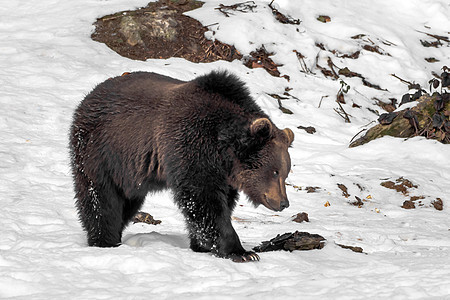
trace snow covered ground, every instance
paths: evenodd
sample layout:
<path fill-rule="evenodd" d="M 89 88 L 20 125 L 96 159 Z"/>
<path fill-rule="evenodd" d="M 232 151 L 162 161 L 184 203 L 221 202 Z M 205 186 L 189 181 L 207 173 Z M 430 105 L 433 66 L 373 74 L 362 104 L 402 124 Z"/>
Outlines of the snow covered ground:
<path fill-rule="evenodd" d="M 256 1 L 255 12 L 237 13 L 228 18 L 213 8 L 238 1 L 207 0 L 203 7 L 187 14 L 210 26 L 215 38 L 234 45 L 244 55 L 262 46 L 271 51 L 282 75 L 289 75 L 290 79 L 272 77 L 262 69 L 247 69 L 239 61 L 196 64 L 179 59 L 136 61 L 121 57 L 105 46 L 90 39 L 95 19 L 106 14 L 147 5 L 147 0 L 16 1 L 4 1 L 0 7 L 0 199 L 0 298 L 27 299 L 142 299 L 154 297 L 167 299 L 450 299 L 450 146 L 421 138 L 404 139 L 384 138 L 356 148 L 347 148 L 352 137 L 378 116 L 369 109 L 381 111 L 373 99 L 398 98 L 409 90 L 390 73 L 427 87 L 427 81 L 445 65 L 450 66 L 450 49 L 448 43 L 438 48 L 424 48 L 419 40 L 433 40 L 427 33 L 450 37 L 450 5 L 448 0 L 304 1 L 275 0 L 274 7 L 303 22 L 299 25 L 282 24 L 275 20 L 267 4 L 271 1 Z M 284 232 L 305 231 L 323 235 L 328 241 L 322 250 L 260 253 L 261 262 L 238 264 L 206 254 L 194 253 L 189 249 L 183 219 L 175 207 L 168 192 L 149 196 L 143 210 L 163 221 L 160 225 L 133 224 L 125 230 L 122 247 L 111 249 L 88 248 L 75 211 L 68 155 L 68 130 L 74 108 L 96 84 L 110 77 L 137 70 L 152 71 L 185 80 L 218 68 L 231 70 L 247 82 L 254 97 L 280 128 L 291 127 L 296 136 L 291 152 L 293 171 L 287 181 L 291 208 L 276 214 L 262 207 L 254 209 L 242 196 L 233 223 L 245 247 L 249 249 Z M 333 109 L 338 107 L 335 98 L 341 83 L 324 77 L 315 66 L 316 57 L 319 65 L 326 68 L 329 56 L 338 67 L 347 67 L 387 91 L 364 87 L 360 78 L 343 78 L 351 87 L 342 106 L 351 116 L 351 123 L 346 123 Z M 410 196 L 424 196 L 423 206 L 407 210 L 400 207 L 407 197 L 379 183 L 405 177 L 419 187 L 410 189 Z M 283 114 L 270 94 L 282 94 L 287 87 L 292 97 L 282 103 L 295 114 Z M 308 212 L 310 223 L 292 223 L 292 216 L 300 212 Z M 313 74 L 304 73 L 294 50 L 301 52 Z M 340 248 L 336 243 L 362 247 L 365 255 Z M 360 49 L 366 44 L 379 46 L 387 56 Z M 362 50 L 358 59 L 341 58 L 326 50 L 336 50 L 339 56 Z M 437 198 L 443 199 L 444 209 L 440 212 L 429 204 Z M 361 208 L 349 204 L 355 196 L 366 200 Z M 314 135 L 296 128 L 300 126 L 314 126 L 317 131 Z M 345 198 L 336 184 L 345 184 L 351 197 Z M 320 15 L 331 16 L 331 23 L 322 23 L 315 19 Z M 321 187 L 314 193 L 306 193 L 306 186 Z M 435 57 L 440 62 L 428 64 L 427 57 Z M 366 36 L 356 39 L 350 38 L 361 33 Z M 353 102 L 362 108 L 352 108 Z"/>

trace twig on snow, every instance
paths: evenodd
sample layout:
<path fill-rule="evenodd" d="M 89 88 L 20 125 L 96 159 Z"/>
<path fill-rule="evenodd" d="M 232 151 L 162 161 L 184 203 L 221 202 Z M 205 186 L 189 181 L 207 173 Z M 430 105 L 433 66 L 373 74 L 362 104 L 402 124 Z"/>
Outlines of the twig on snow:
<path fill-rule="evenodd" d="M 401 82 L 406 84 L 410 86 L 414 84 L 401 78 L 394 74 L 392 74 L 390 75 L 400 80 Z"/>
<path fill-rule="evenodd" d="M 241 12 L 246 13 L 250 11 L 254 12 L 253 11 L 253 9 L 257 7 L 257 6 L 254 1 L 246 1 L 244 2 L 238 3 L 231 5 L 227 5 L 219 4 L 219 7 L 214 9 L 220 10 L 218 11 L 222 12 L 226 17 L 229 17 L 231 13 L 228 11 L 232 10 Z"/>

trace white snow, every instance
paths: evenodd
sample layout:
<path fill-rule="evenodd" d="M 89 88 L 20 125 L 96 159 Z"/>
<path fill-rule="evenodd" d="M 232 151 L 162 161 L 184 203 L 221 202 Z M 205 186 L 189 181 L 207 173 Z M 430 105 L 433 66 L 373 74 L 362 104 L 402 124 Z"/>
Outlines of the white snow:
<path fill-rule="evenodd" d="M 291 80 L 273 77 L 262 69 L 248 69 L 239 61 L 196 64 L 180 59 L 134 61 L 120 56 L 104 45 L 90 40 L 95 19 L 106 14 L 147 5 L 147 0 L 85 0 L 71 1 L 41 0 L 37 1 L 4 1 L 0 7 L 0 199 L 0 298 L 33 299 L 213 299 L 450 299 L 450 146 L 422 138 L 402 139 L 386 137 L 356 148 L 347 148 L 352 137 L 378 116 L 366 108 L 381 111 L 373 99 L 399 98 L 409 90 L 393 74 L 426 87 L 432 72 L 441 73 L 441 66 L 450 66 L 450 49 L 448 43 L 439 48 L 424 48 L 419 41 L 432 39 L 424 33 L 449 36 L 450 24 L 450 5 L 448 0 L 302 1 L 275 0 L 274 5 L 282 12 L 302 21 L 299 26 L 278 23 L 267 6 L 271 1 L 256 1 L 255 12 L 237 13 L 228 18 L 215 9 L 220 3 L 230 5 L 240 1 L 207 0 L 202 8 L 186 13 L 207 25 L 212 24 L 210 36 L 234 45 L 244 55 L 263 45 L 274 54 L 273 61 L 284 65 L 278 69 Z M 243 196 L 235 212 L 233 224 L 245 247 L 249 249 L 282 233 L 298 230 L 324 235 L 328 242 L 322 250 L 260 253 L 261 262 L 238 264 L 206 254 L 192 252 L 189 248 L 183 219 L 167 192 L 149 196 L 143 209 L 162 221 L 158 226 L 131 224 L 124 233 L 123 245 L 112 250 L 87 247 L 84 233 L 77 219 L 68 156 L 68 130 L 74 108 L 95 85 L 110 77 L 137 70 L 152 71 L 185 80 L 218 68 L 231 70 L 247 82 L 254 97 L 280 128 L 289 127 L 295 132 L 295 140 L 290 150 L 293 167 L 287 183 L 290 208 L 278 214 L 261 207 L 254 209 Z M 360 73 L 370 82 L 389 91 L 382 91 L 364 87 L 360 78 L 342 78 L 351 86 L 343 106 L 350 115 L 352 123 L 346 123 L 334 110 L 337 106 L 335 99 L 340 83 L 324 77 L 314 65 L 317 56 L 319 66 L 326 67 L 328 56 L 338 66 Z M 403 176 L 419 186 L 410 190 L 411 196 L 424 196 L 423 206 L 408 210 L 400 207 L 408 197 L 380 185 L 381 181 L 394 180 Z M 315 42 L 341 54 L 350 54 L 372 41 L 390 56 L 363 51 L 357 60 L 339 58 L 316 47 Z M 295 97 L 282 103 L 295 114 L 287 115 L 279 111 L 277 101 L 266 94 L 282 94 L 288 86 Z M 310 223 L 293 223 L 291 216 L 303 211 L 309 213 Z M 303 73 L 294 50 L 301 52 L 313 74 Z M 366 254 L 356 253 L 339 247 L 335 243 L 362 247 Z M 368 200 L 361 208 L 348 204 L 355 196 Z M 437 198 L 444 200 L 444 210 L 438 211 L 429 204 Z M 351 198 L 345 200 L 337 183 L 347 185 Z M 317 132 L 311 135 L 296 127 L 300 125 L 316 127 Z M 324 24 L 315 19 L 320 15 L 329 15 L 332 22 Z M 320 186 L 317 193 L 305 193 L 306 186 Z M 427 56 L 439 59 L 437 63 L 426 63 Z M 361 40 L 350 38 L 359 34 L 366 34 Z M 352 108 L 354 102 L 363 108 Z"/>

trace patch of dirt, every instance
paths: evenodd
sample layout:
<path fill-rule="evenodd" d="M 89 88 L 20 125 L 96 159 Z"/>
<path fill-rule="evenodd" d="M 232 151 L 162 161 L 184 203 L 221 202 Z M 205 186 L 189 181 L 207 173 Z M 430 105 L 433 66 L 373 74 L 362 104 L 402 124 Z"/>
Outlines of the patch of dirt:
<path fill-rule="evenodd" d="M 425 206 L 422 200 L 426 198 L 425 196 L 409 196 L 409 190 L 413 188 L 419 187 L 407 179 L 400 177 L 395 182 L 391 181 L 385 181 L 380 184 L 386 188 L 392 189 L 398 192 L 403 194 L 405 196 L 409 197 L 409 199 L 404 201 L 401 207 L 405 209 L 414 209 L 418 206 L 421 207 Z M 432 206 L 438 210 L 443 210 L 443 202 L 441 198 L 436 198 L 436 200 L 431 202 L 431 205 L 427 205 L 426 207 Z"/>
<path fill-rule="evenodd" d="M 184 12 L 201 7 L 203 2 L 192 0 L 161 0 L 156 2 L 151 2 L 145 7 L 132 11 L 124 11 L 99 18 L 94 24 L 96 28 L 91 38 L 96 41 L 104 43 L 110 48 L 119 54 L 134 60 L 165 59 L 172 57 L 179 57 L 194 62 L 211 62 L 219 60 L 231 61 L 235 59 L 242 59 L 242 55 L 232 46 L 216 41 L 207 40 L 204 33 L 209 30 L 198 21 L 183 14 Z"/>
<path fill-rule="evenodd" d="M 172 57 L 178 57 L 197 63 L 201 62 L 207 63 L 219 60 L 232 61 L 236 59 L 241 60 L 248 68 L 264 68 L 271 76 L 282 77 L 289 81 L 290 79 L 288 75 L 281 76 L 278 70 L 279 65 L 274 63 L 270 57 L 274 54 L 267 52 L 263 46 L 244 58 L 240 52 L 236 50 L 234 46 L 223 43 L 217 40 L 211 41 L 204 36 L 208 29 L 198 21 L 183 14 L 184 12 L 201 7 L 203 2 L 192 0 L 160 0 L 155 2 L 151 2 L 145 7 L 136 10 L 124 11 L 101 17 L 94 23 L 95 30 L 91 37 L 94 41 L 103 43 L 120 55 L 134 60 L 165 59 Z M 252 12 L 256 5 L 252 0 L 228 6 L 221 4 L 217 9 L 228 17 L 237 12 L 242 13 Z M 278 21 L 290 24 L 296 24 L 301 22 L 273 10 L 274 16 Z M 285 113 L 293 113 L 281 106 Z"/>
<path fill-rule="evenodd" d="M 409 193 L 408 189 L 413 188 L 417 188 L 418 186 L 413 184 L 412 182 L 407 179 L 401 177 L 397 179 L 396 179 L 395 183 L 392 181 L 386 181 L 381 183 L 382 186 L 386 188 L 393 189 L 407 196 Z"/>
<path fill-rule="evenodd" d="M 267 72 L 273 76 L 278 77 L 280 77 L 280 72 L 278 71 L 278 67 L 282 65 L 275 64 L 271 58 L 270 57 L 275 53 L 270 53 L 262 46 L 261 48 L 257 50 L 250 53 L 250 56 L 245 63 L 245 66 L 252 69 L 257 68 L 264 68 Z"/>

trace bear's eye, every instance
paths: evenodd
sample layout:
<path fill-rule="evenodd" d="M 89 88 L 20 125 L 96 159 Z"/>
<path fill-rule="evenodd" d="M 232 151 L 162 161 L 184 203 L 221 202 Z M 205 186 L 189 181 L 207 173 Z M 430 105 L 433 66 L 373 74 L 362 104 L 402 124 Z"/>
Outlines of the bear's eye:
<path fill-rule="evenodd" d="M 279 171 L 275 171 L 274 170 L 273 175 L 275 178 L 279 176 Z"/>

